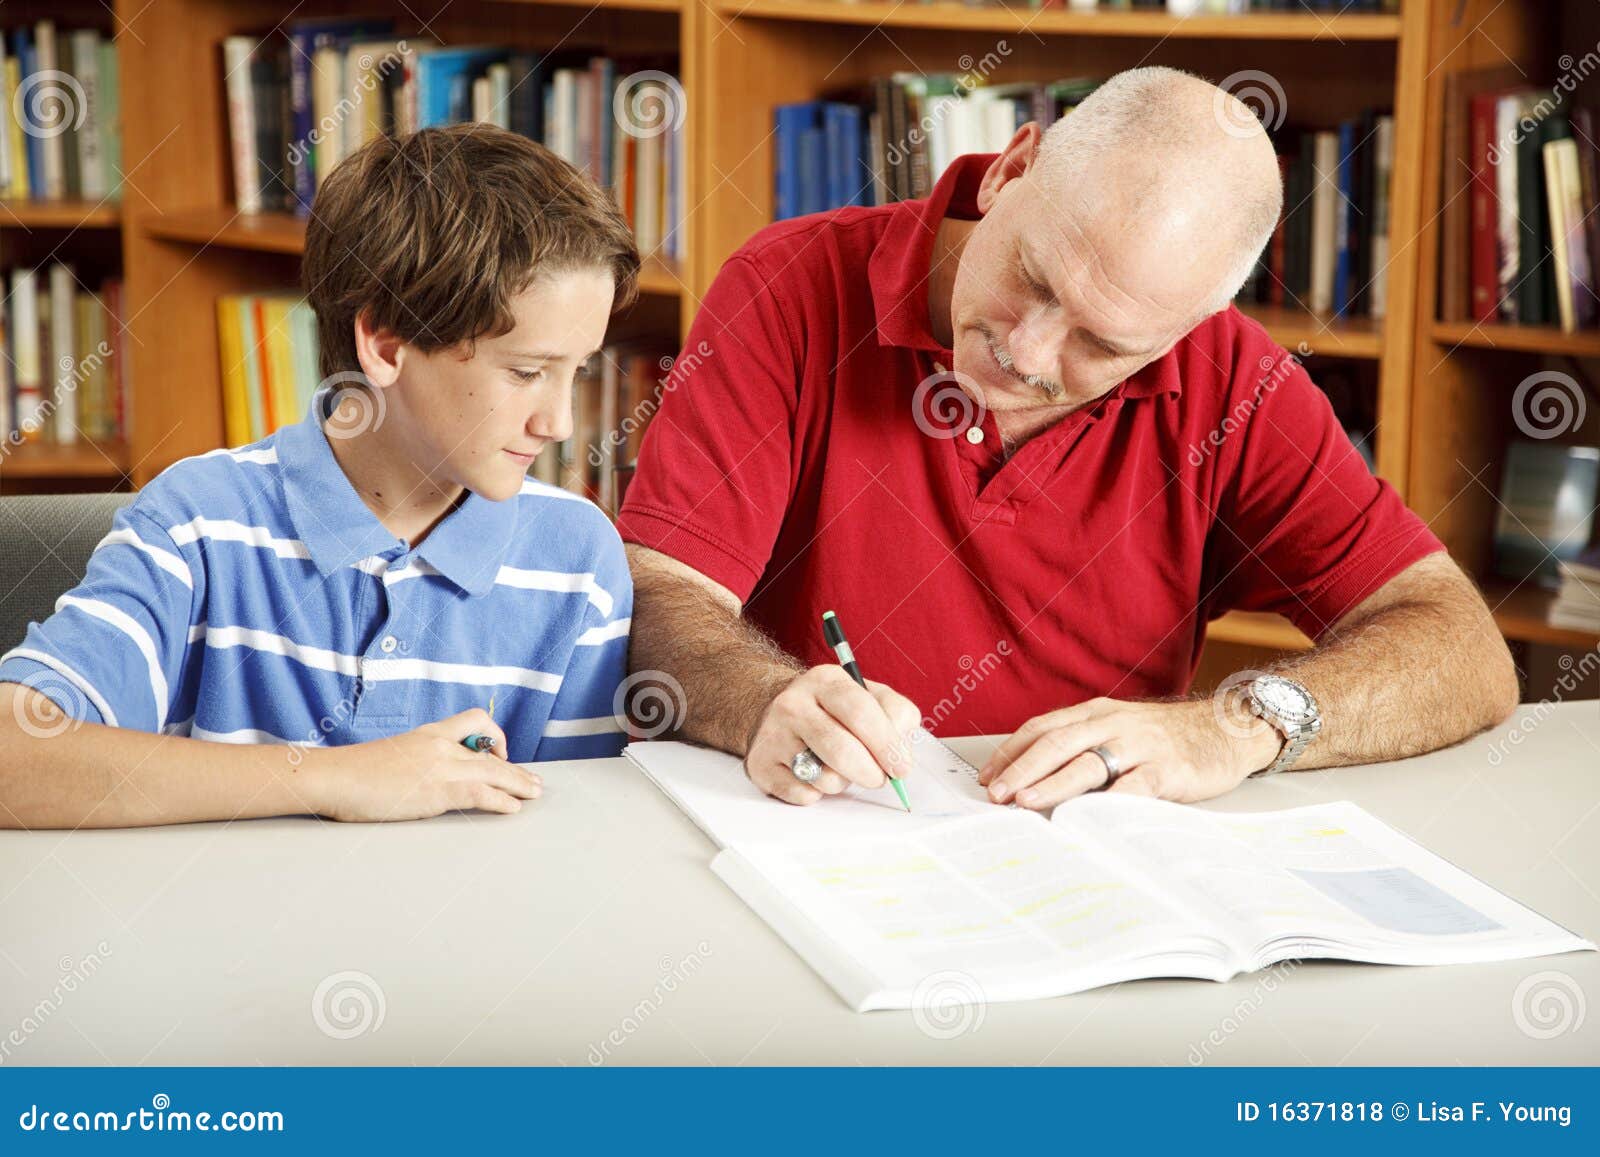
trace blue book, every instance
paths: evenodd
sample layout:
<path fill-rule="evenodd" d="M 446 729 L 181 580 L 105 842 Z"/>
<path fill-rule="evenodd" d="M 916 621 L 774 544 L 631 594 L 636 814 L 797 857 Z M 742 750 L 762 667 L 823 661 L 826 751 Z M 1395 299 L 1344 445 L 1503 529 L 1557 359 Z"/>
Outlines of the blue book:
<path fill-rule="evenodd" d="M 1343 316 L 1349 309 L 1351 286 L 1351 255 L 1350 236 L 1353 224 L 1353 154 L 1355 143 L 1355 123 L 1346 120 L 1338 126 L 1338 186 L 1339 198 L 1335 207 L 1336 228 L 1333 309 L 1335 316 Z"/>
<path fill-rule="evenodd" d="M 314 143 L 311 139 L 314 126 L 311 73 L 315 51 L 328 47 L 341 47 L 357 40 L 375 39 L 392 35 L 393 23 L 387 19 L 352 19 L 336 17 L 294 21 L 288 25 L 290 77 L 290 139 L 293 145 L 291 156 L 298 158 L 293 167 L 292 185 L 296 211 L 303 215 L 308 212 L 315 193 Z"/>
<path fill-rule="evenodd" d="M 817 127 L 822 114 L 822 101 L 809 101 L 779 106 L 775 109 L 775 220 L 789 219 L 809 210 L 802 209 L 801 169 L 802 134 Z"/>
<path fill-rule="evenodd" d="M 802 215 L 822 212 L 828 208 L 826 138 L 824 130 L 819 126 L 802 130 L 800 146 L 800 211 Z"/>
<path fill-rule="evenodd" d="M 457 123 L 452 117 L 452 97 L 460 82 L 464 82 L 468 98 L 465 104 L 470 115 L 470 82 L 480 76 L 489 65 L 507 61 L 509 52 L 502 46 L 474 46 L 419 51 L 416 57 L 416 73 L 418 129 Z"/>
<path fill-rule="evenodd" d="M 43 138 L 35 132 L 24 132 L 24 143 L 27 157 L 29 198 L 37 200 L 46 198 L 43 152 Z M 26 28 L 18 28 L 15 33 L 14 44 L 14 55 L 17 59 L 20 77 L 26 78 L 37 72 L 37 60 L 31 32 Z"/>
<path fill-rule="evenodd" d="M 862 165 L 864 136 L 861 108 L 853 104 L 837 104 L 832 106 L 840 126 L 839 176 L 841 199 L 836 202 L 839 207 L 869 204 L 872 182 L 870 164 Z"/>

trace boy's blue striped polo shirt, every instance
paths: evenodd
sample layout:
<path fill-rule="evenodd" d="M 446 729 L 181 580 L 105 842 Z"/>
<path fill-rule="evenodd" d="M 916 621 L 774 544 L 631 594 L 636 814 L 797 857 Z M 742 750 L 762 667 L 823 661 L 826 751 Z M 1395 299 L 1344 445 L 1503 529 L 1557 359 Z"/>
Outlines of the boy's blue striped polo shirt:
<path fill-rule="evenodd" d="M 391 535 L 359 498 L 338 464 L 318 420 L 321 395 L 306 418 L 253 445 L 183 460 L 159 475 L 123 510 L 96 549 L 82 583 L 59 599 L 54 614 L 0 659 L 0 680 L 29 684 L 80 720 L 230 743 L 352 744 L 400 733 L 491 701 L 514 762 L 615 755 L 625 740 L 612 703 L 625 673 L 633 590 L 620 539 L 606 516 L 589 501 L 530 479 L 516 498 L 497 503 L 471 493 L 415 547 Z"/>

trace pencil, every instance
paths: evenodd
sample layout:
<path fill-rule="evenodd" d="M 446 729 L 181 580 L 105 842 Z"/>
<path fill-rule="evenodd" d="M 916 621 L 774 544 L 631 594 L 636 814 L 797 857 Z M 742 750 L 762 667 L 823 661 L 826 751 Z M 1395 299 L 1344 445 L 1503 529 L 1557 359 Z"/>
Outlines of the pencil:
<path fill-rule="evenodd" d="M 821 618 L 826 641 L 833 650 L 840 664 L 857 684 L 865 690 L 866 682 L 835 613 L 829 610 Z M 888 779 L 907 812 L 911 811 L 907 793 L 900 779 L 889 773 Z"/>

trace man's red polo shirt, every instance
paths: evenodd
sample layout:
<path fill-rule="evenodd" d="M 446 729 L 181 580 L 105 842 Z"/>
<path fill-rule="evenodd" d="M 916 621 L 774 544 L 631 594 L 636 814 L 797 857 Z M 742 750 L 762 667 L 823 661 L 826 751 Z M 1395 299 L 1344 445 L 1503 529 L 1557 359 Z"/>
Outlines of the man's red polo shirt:
<path fill-rule="evenodd" d="M 934 232 L 941 217 L 978 218 L 974 197 L 990 156 L 965 156 L 952 165 L 927 200 L 806 217 L 765 228 L 728 260 L 699 309 L 672 385 L 650 425 L 618 525 L 624 539 L 672 555 L 736 593 L 751 620 L 809 665 L 832 661 L 818 622 L 823 610 L 836 609 L 866 674 L 908 695 L 939 734 L 1006 733 L 1033 715 L 1100 695 L 1133 700 L 1182 693 L 1191 683 L 1207 621 L 1232 608 L 1282 612 L 1314 639 L 1403 568 L 1443 546 L 1388 486 L 1371 475 L 1306 372 L 1253 321 L 1231 308 L 1206 320 L 1156 361 L 1003 459 L 992 414 L 972 430 L 934 397 L 947 382 L 917 387 L 952 359 L 929 331 L 926 287 Z"/>

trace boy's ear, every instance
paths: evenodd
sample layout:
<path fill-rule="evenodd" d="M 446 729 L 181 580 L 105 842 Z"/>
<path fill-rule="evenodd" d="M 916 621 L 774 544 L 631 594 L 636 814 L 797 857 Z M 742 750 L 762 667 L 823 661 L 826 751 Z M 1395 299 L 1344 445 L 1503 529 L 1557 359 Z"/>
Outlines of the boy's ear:
<path fill-rule="evenodd" d="M 374 328 L 369 314 L 363 310 L 355 319 L 354 330 L 356 353 L 362 371 L 373 386 L 383 388 L 392 385 L 397 380 L 406 349 L 404 341 L 390 329 Z"/>

